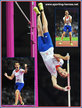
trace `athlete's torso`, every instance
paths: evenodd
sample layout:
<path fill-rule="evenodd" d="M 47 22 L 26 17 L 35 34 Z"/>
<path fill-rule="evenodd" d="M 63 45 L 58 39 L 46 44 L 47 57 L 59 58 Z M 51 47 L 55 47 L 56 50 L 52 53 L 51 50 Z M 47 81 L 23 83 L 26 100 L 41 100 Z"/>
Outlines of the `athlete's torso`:
<path fill-rule="evenodd" d="M 51 46 L 47 51 L 41 52 L 40 53 L 44 61 L 48 61 L 48 59 L 53 58 L 54 50 L 53 46 L 52 48 Z"/>
<path fill-rule="evenodd" d="M 18 83 L 16 82 L 23 83 L 24 83 L 24 77 L 23 79 L 24 75 L 24 71 L 23 73 L 24 70 L 23 69 L 19 69 L 19 71 L 17 73 L 15 69 L 13 72 L 13 74 L 14 74 L 16 78 L 15 82 Z"/>
<path fill-rule="evenodd" d="M 71 17 L 72 20 L 72 16 L 71 15 L 69 19 L 69 17 L 66 17 L 66 21 L 65 25 L 67 25 L 71 26 L 70 19 Z M 65 17 L 63 17 L 64 22 L 65 21 Z"/>
<path fill-rule="evenodd" d="M 58 65 L 62 66 L 62 61 L 61 59 L 59 63 L 53 55 L 54 55 L 54 48 L 52 47 L 50 48 L 46 51 L 44 52 L 40 52 L 41 55 L 46 66 L 48 70 L 51 74 L 51 75 L 55 75 L 53 76 L 57 77 L 57 73 L 56 66 Z"/>

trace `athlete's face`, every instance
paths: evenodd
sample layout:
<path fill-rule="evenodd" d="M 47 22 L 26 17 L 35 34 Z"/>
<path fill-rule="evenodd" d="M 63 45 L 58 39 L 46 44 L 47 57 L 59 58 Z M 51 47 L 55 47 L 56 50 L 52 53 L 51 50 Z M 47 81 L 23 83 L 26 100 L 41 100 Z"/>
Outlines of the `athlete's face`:
<path fill-rule="evenodd" d="M 15 69 L 18 70 L 19 70 L 20 65 L 18 64 L 20 63 L 15 63 Z"/>
<path fill-rule="evenodd" d="M 65 11 L 65 15 L 68 16 L 69 14 L 69 12 L 67 11 Z"/>
<path fill-rule="evenodd" d="M 67 74 L 66 69 L 64 69 L 60 68 L 59 71 L 60 76 L 65 78 L 66 77 L 68 76 L 68 72 Z"/>

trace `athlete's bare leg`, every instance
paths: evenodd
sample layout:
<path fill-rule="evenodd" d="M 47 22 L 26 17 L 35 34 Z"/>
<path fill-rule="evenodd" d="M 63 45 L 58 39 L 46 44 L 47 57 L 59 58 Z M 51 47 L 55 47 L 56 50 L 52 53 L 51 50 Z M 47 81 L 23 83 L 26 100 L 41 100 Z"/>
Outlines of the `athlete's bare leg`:
<path fill-rule="evenodd" d="M 38 32 L 38 36 L 43 36 L 43 34 L 42 25 L 40 17 L 40 12 L 37 7 L 35 7 L 32 9 L 36 12 L 37 16 L 37 26 Z"/>
<path fill-rule="evenodd" d="M 21 104 L 24 104 L 22 100 L 21 94 L 19 92 L 19 100 Z"/>
<path fill-rule="evenodd" d="M 49 32 L 48 31 L 48 24 L 44 11 L 41 12 L 42 16 L 42 20 L 43 28 L 43 33 Z"/>
<path fill-rule="evenodd" d="M 43 36 L 42 23 L 41 22 L 40 15 L 38 15 L 37 18 L 37 26 L 38 32 L 38 36 Z"/>
<path fill-rule="evenodd" d="M 72 32 L 69 32 L 70 44 L 71 45 L 73 45 L 72 40 Z"/>
<path fill-rule="evenodd" d="M 42 20 L 43 28 L 43 33 L 49 32 L 48 31 L 48 24 L 44 11 L 43 3 L 38 3 L 39 10 L 41 11 Z"/>
<path fill-rule="evenodd" d="M 66 32 L 64 32 L 62 33 L 61 42 L 59 44 L 61 45 Z"/>
<path fill-rule="evenodd" d="M 18 103 L 19 92 L 21 91 L 17 90 L 15 92 L 15 105 L 19 104 Z"/>

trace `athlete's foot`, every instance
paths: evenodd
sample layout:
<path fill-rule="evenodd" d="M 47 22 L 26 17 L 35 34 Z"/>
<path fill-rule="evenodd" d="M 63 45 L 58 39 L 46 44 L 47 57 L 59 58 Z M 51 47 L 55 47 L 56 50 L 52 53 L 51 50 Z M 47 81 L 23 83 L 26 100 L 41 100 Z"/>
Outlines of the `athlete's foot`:
<path fill-rule="evenodd" d="M 63 41 L 59 42 L 59 45 L 63 44 L 62 43 L 62 42 Z"/>
<path fill-rule="evenodd" d="M 42 11 L 44 10 L 43 3 L 38 3 L 39 10 Z"/>
<path fill-rule="evenodd" d="M 37 13 L 35 14 L 40 15 L 40 12 L 37 7 L 34 7 L 33 10 Z"/>
<path fill-rule="evenodd" d="M 14 104 L 12 105 L 16 105 L 18 104 Z"/>
<path fill-rule="evenodd" d="M 73 44 L 74 43 L 70 42 L 70 45 L 73 46 Z"/>
<path fill-rule="evenodd" d="M 23 101 L 21 105 L 24 105 L 24 103 Z"/>

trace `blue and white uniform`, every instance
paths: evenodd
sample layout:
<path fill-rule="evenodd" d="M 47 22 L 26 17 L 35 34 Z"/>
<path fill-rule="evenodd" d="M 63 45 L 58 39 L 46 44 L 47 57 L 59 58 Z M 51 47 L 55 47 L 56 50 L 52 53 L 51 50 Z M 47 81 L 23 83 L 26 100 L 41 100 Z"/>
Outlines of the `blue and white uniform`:
<path fill-rule="evenodd" d="M 65 23 L 63 31 L 66 32 L 68 29 L 68 32 L 72 32 L 72 27 L 70 22 L 70 18 L 72 21 L 72 17 L 71 15 L 69 19 L 69 15 L 67 18 L 66 16 L 66 23 Z M 65 17 L 63 17 L 63 21 L 65 21 Z"/>
<path fill-rule="evenodd" d="M 19 89 L 17 90 L 21 91 L 21 90 L 24 86 L 24 71 L 23 73 L 24 69 L 19 69 L 18 71 L 14 70 L 13 70 L 12 74 L 16 75 L 15 76 L 15 90 Z"/>
<path fill-rule="evenodd" d="M 53 55 L 54 55 L 54 49 L 53 45 L 49 32 L 46 33 L 44 33 L 44 36 L 39 36 L 38 39 L 38 49 L 40 53 L 40 54 L 42 57 L 45 65 L 47 69 L 50 73 L 52 75 L 56 77 L 57 77 L 57 73 L 56 66 L 60 65 L 61 66 L 62 66 L 64 61 L 63 61 L 61 58 L 59 63 Z"/>

